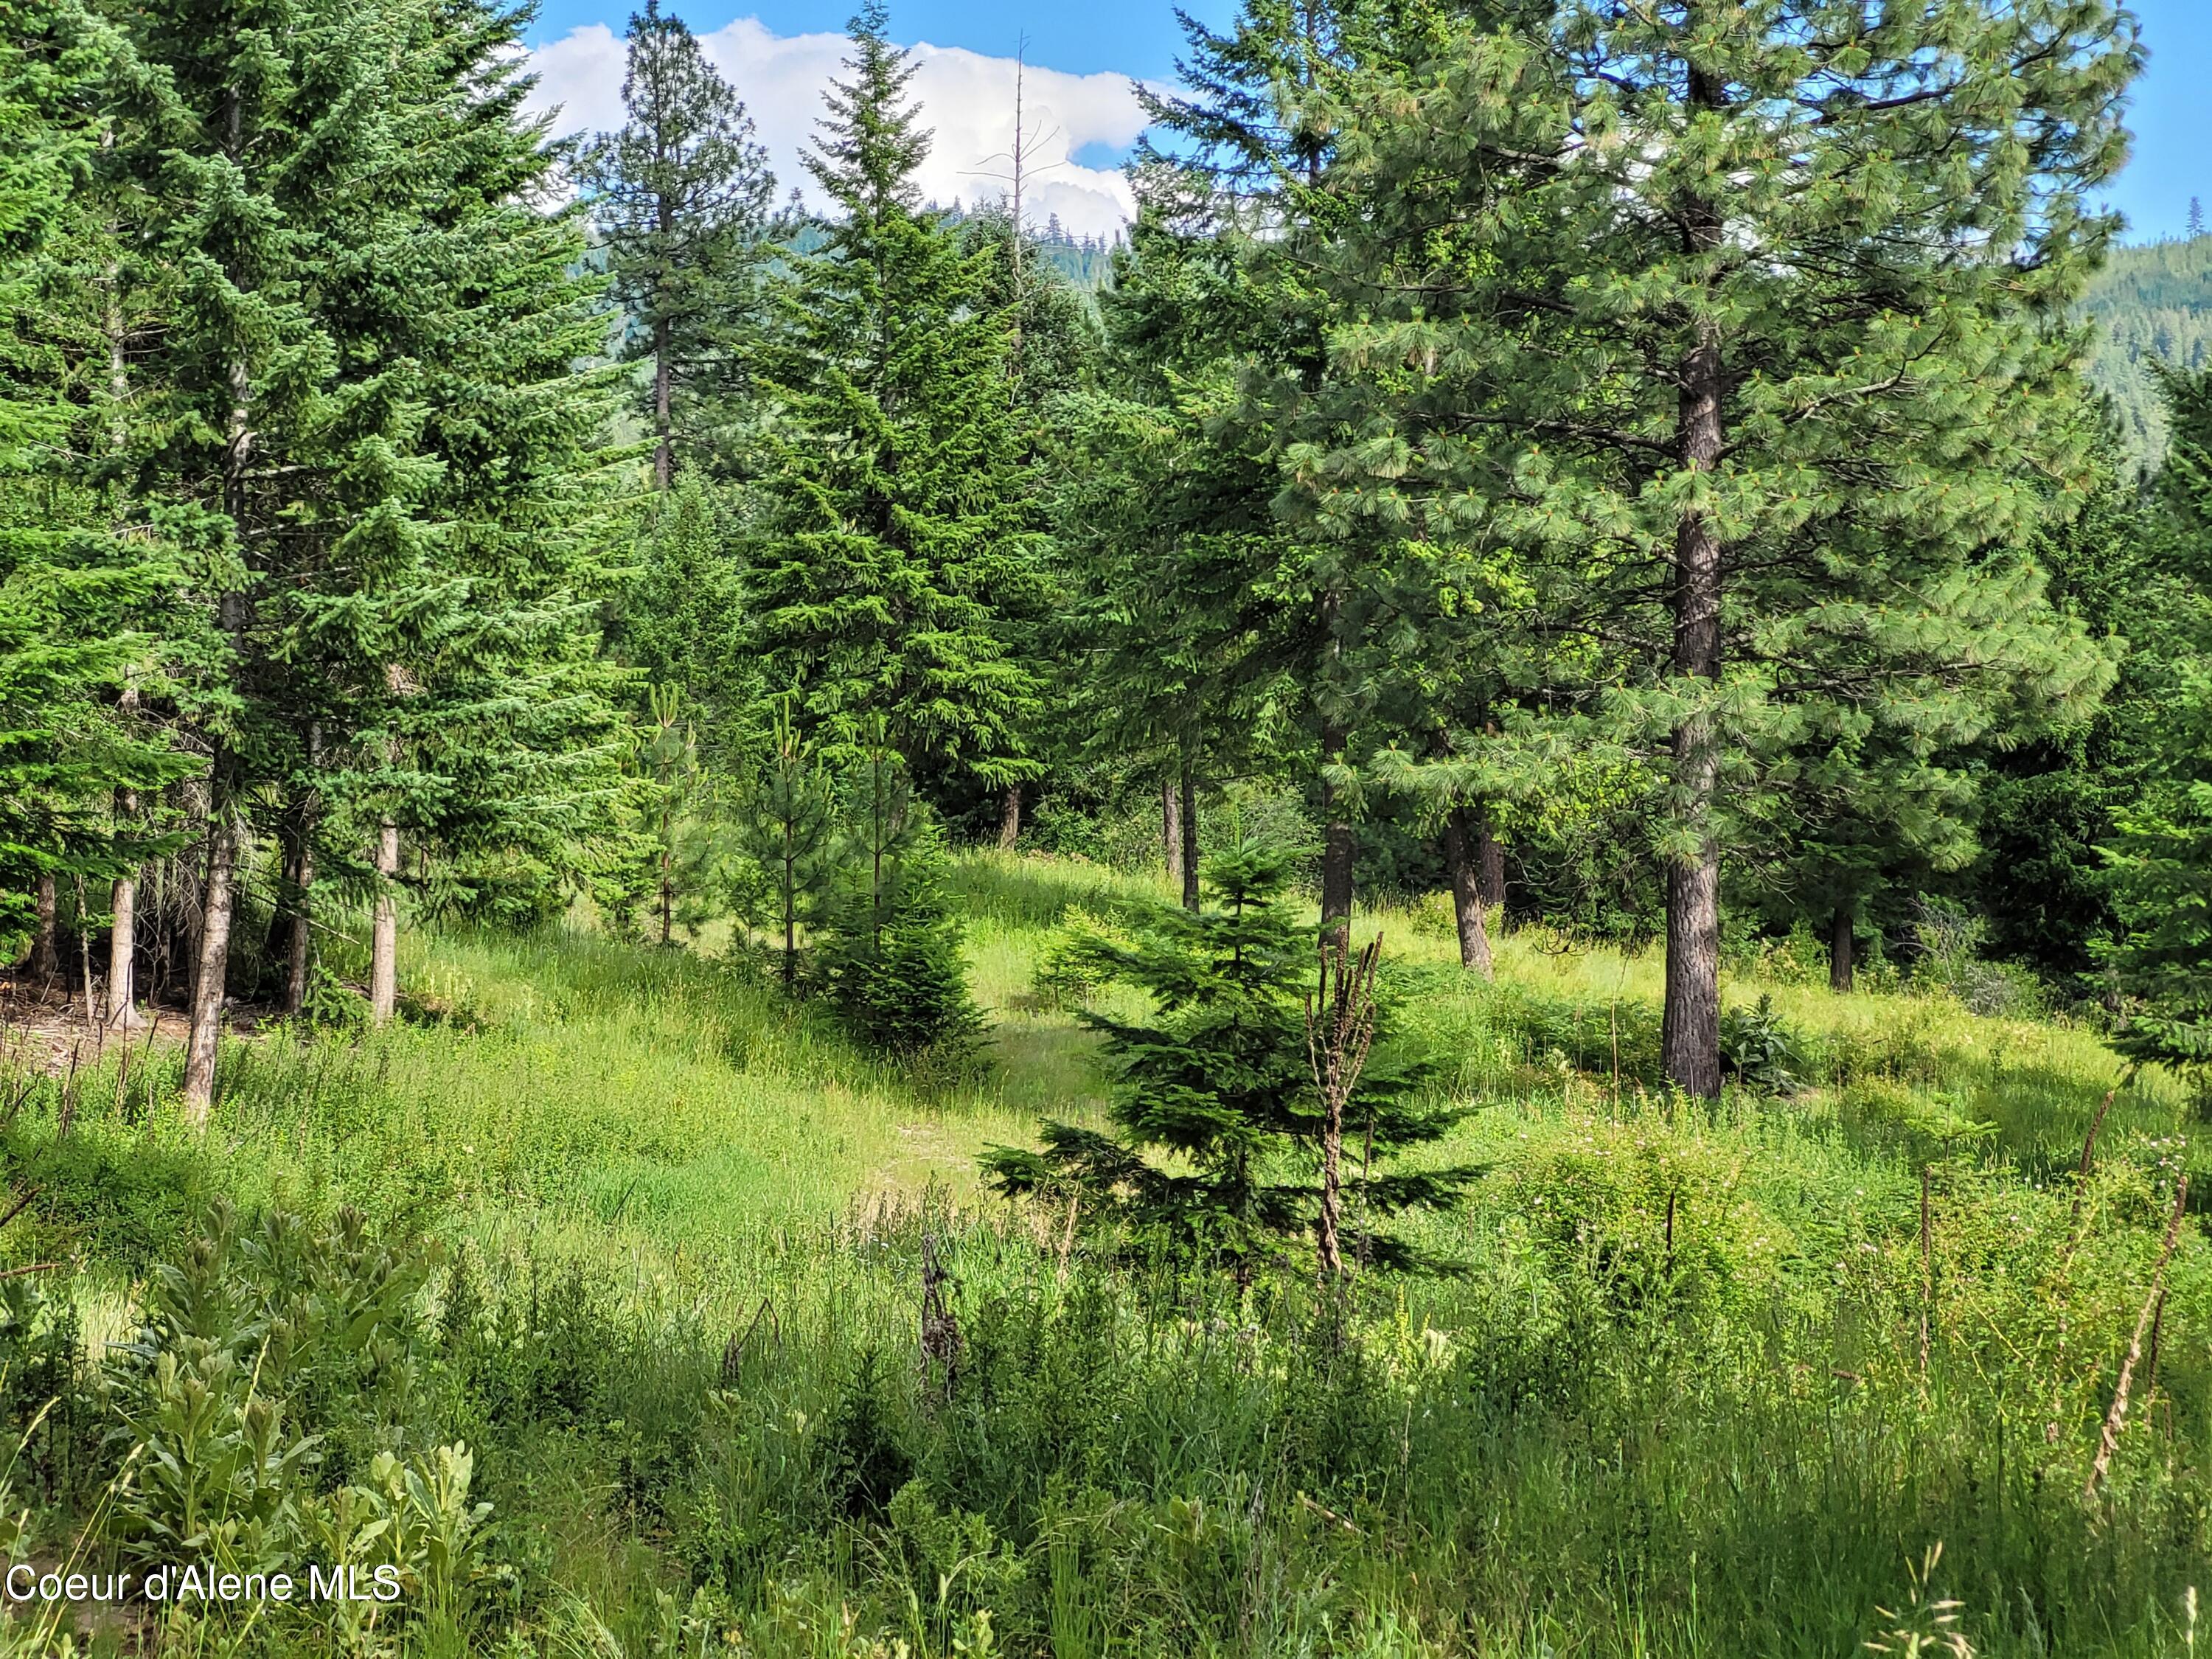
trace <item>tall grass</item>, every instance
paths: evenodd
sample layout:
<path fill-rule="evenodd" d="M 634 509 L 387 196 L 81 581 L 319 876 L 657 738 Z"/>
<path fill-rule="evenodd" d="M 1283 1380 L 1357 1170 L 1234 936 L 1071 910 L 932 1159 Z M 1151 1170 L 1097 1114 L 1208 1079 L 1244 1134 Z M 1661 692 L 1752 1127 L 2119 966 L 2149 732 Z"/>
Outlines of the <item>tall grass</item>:
<path fill-rule="evenodd" d="M 1287 1268 L 1243 1304 L 1202 1267 L 1131 1271 L 979 1190 L 974 1153 L 1102 1103 L 1090 1036 L 1031 981 L 1053 927 L 1071 905 L 1104 917 L 1164 892 L 1075 864 L 976 856 L 956 870 L 975 987 L 994 1016 L 994 1068 L 952 1080 L 881 1069 L 818 1016 L 732 966 L 578 933 L 416 938 L 404 964 L 415 1020 L 354 1040 L 270 1033 L 225 1048 L 215 1122 L 204 1139 L 174 1121 L 161 1056 L 28 1086 L 0 1151 L 33 1207 L 0 1238 L 8 1263 L 69 1261 L 74 1274 L 1 1279 L 0 1395 L 27 1444 L 15 1478 L 34 1551 L 126 1547 L 60 1468 L 120 1470 L 121 1444 L 96 1432 L 146 1385 L 100 1360 L 144 1313 L 149 1264 L 210 1260 L 193 1240 L 210 1200 L 329 1218 L 349 1206 L 421 1267 L 422 1292 L 380 1340 L 375 1410 L 331 1383 L 292 1388 L 286 1408 L 333 1449 L 381 1436 L 406 1457 L 465 1439 L 494 1519 L 438 1584 L 441 1613 L 410 1603 L 364 1646 L 323 1613 L 175 1619 L 145 1638 L 161 1651 L 983 1656 L 1843 1655 L 1929 1623 L 1946 1596 L 1979 1654 L 2187 1654 L 2191 1587 L 2212 1593 L 2212 1260 L 2192 1225 L 2164 1278 L 2159 1342 L 2106 1485 L 2081 1495 L 2121 1354 L 2146 1298 L 2187 1122 L 2179 1094 L 2153 1076 L 2118 1097 L 2088 1181 L 2075 1180 L 2083 1132 L 2120 1070 L 2091 1031 L 2056 1022 L 1984 1019 L 1934 995 L 1837 996 L 1778 973 L 1732 979 L 1730 1005 L 1765 997 L 1796 1038 L 1802 1089 L 1695 1105 L 1657 1086 L 1656 961 L 1508 935 L 1494 986 L 1463 975 L 1435 906 L 1382 909 L 1394 1030 L 1441 1052 L 1466 1120 L 1434 1156 L 1486 1170 L 1466 1203 L 1419 1224 L 1453 1277 L 1364 1281 L 1348 1340 L 1317 1318 L 1310 1280 Z M 953 1364 L 919 1346 L 924 1234 L 961 1333 Z M 301 1464 L 295 1509 L 321 1515 L 352 1474 L 320 1453 Z M 271 1268 L 240 1252 L 206 1306 L 253 1308 Z M 9 1651 L 58 1640 L 10 1618 Z"/>

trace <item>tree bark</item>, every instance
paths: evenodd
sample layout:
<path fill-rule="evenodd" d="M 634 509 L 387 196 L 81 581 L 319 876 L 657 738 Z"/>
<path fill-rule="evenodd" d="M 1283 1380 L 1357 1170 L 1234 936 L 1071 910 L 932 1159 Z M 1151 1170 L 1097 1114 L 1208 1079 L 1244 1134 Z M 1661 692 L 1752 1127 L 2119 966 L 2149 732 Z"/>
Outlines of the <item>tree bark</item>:
<path fill-rule="evenodd" d="M 312 957 L 312 887 L 314 875 L 312 826 L 303 826 L 303 833 L 294 857 L 293 884 L 295 902 L 290 916 L 286 961 L 285 1013 L 295 1018 L 303 1012 Z"/>
<path fill-rule="evenodd" d="M 1838 904 L 1831 919 L 1831 989 L 1839 994 L 1849 994 L 1854 989 L 1855 974 L 1853 919 L 1848 905 Z"/>
<path fill-rule="evenodd" d="M 135 908 L 137 883 L 135 875 L 116 878 L 111 891 L 112 925 L 106 992 L 106 1023 L 112 1029 L 128 1031 L 145 1024 L 136 1007 L 134 962 L 136 944 Z"/>
<path fill-rule="evenodd" d="M 1002 797 L 1001 818 L 998 845 L 1001 851 L 1012 851 L 1017 844 L 1021 826 L 1022 792 L 1020 783 L 1011 783 L 1006 786 Z"/>
<path fill-rule="evenodd" d="M 371 1010 L 373 1024 L 380 1026 L 390 1023 L 396 1011 L 397 981 L 396 945 L 398 924 L 395 881 L 399 866 L 398 824 L 387 817 L 380 825 L 375 861 L 380 882 L 373 921 L 371 978 Z"/>
<path fill-rule="evenodd" d="M 1161 787 L 1162 817 L 1162 837 L 1164 863 L 1170 881 L 1180 887 L 1184 880 L 1183 859 L 1183 836 L 1178 776 L 1170 775 L 1163 778 Z"/>
<path fill-rule="evenodd" d="M 183 1084 L 183 1108 L 188 1121 L 204 1127 L 211 1111 L 217 1054 L 227 986 L 227 966 L 235 897 L 236 830 L 225 791 L 218 785 L 212 793 L 201 929 L 191 1001 L 191 1021 Z"/>
<path fill-rule="evenodd" d="M 137 1011 L 135 984 L 137 873 L 135 870 L 115 878 L 111 888 L 111 933 L 104 1020 L 109 1028 L 127 1032 L 146 1023 Z M 118 819 L 126 822 L 135 817 L 139 806 L 136 790 L 118 790 L 116 802 Z M 126 707 L 136 702 L 135 693 L 125 690 Z"/>
<path fill-rule="evenodd" d="M 654 477 L 656 490 L 665 493 L 670 487 L 672 471 L 672 378 L 671 326 L 665 316 L 655 323 L 654 410 L 657 442 L 654 455 Z"/>
<path fill-rule="evenodd" d="M 1321 789 L 1325 824 L 1322 874 L 1321 925 L 1324 938 L 1334 937 L 1340 947 L 1348 945 L 1351 915 L 1354 895 L 1355 841 L 1352 824 L 1341 813 L 1338 793 L 1324 776 Z M 1331 725 L 1323 728 L 1322 741 L 1323 767 L 1340 762 L 1347 738 L 1341 727 Z"/>
<path fill-rule="evenodd" d="M 1181 878 L 1182 906 L 1187 911 L 1195 915 L 1200 910 L 1200 829 L 1195 796 L 1195 766 L 1188 750 L 1181 757 L 1178 773 L 1178 808 L 1176 817 L 1179 847 L 1177 864 Z"/>
<path fill-rule="evenodd" d="M 1718 737 L 1711 712 L 1700 709 L 1687 715 L 1673 732 L 1672 754 L 1676 811 L 1697 843 L 1689 858 L 1670 860 L 1668 875 L 1668 944 L 1662 1040 L 1663 1068 L 1669 1078 L 1693 1097 L 1715 1097 L 1720 1093 L 1718 848 L 1710 824 L 1718 781 Z M 1718 681 L 1722 665 L 1723 547 L 1708 515 L 1694 508 L 1684 513 L 1677 529 L 1673 594 L 1674 674 L 1685 679 Z M 1695 323 L 1695 342 L 1681 365 L 1676 434 L 1678 462 L 1686 472 L 1711 472 L 1723 450 L 1724 368 L 1717 325 L 1702 314 Z M 1711 204 L 1694 195 L 1685 203 L 1686 224 L 1693 249 L 1705 253 L 1720 246 L 1723 222 Z M 1708 71 L 1692 64 L 1689 75 L 1689 101 L 1695 109 L 1720 107 L 1724 90 Z"/>
<path fill-rule="evenodd" d="M 1506 902 L 1506 884 L 1503 844 L 1492 831 L 1488 817 L 1486 814 L 1478 825 L 1480 892 L 1484 903 L 1490 911 L 1502 915 Z"/>
<path fill-rule="evenodd" d="M 1478 973 L 1486 981 L 1492 980 L 1494 969 L 1486 921 L 1486 905 L 1475 846 L 1486 834 L 1481 817 L 1464 805 L 1455 805 L 1446 820 L 1443 833 L 1444 854 L 1451 880 L 1455 922 L 1462 967 Z"/>
<path fill-rule="evenodd" d="M 28 974 L 44 988 L 50 987 L 59 976 L 58 911 L 58 886 L 52 872 L 41 872 L 36 879 L 34 933 L 28 963 Z"/>

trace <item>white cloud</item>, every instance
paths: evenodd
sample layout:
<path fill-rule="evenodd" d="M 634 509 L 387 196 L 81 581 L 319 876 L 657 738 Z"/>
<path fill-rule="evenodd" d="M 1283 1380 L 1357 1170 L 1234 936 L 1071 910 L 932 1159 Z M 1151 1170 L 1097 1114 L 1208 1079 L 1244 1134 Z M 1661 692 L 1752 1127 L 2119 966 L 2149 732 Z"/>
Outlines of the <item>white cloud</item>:
<path fill-rule="evenodd" d="M 1030 65 L 1024 72 L 1024 125 L 1030 138 L 1024 216 L 1034 228 L 1054 213 L 1071 234 L 1109 235 L 1133 216 L 1133 195 L 1120 172 L 1078 166 L 1073 155 L 1091 143 L 1121 149 L 1135 142 L 1146 123 L 1128 77 L 1111 74 L 1075 75 Z M 972 203 L 1000 198 L 1006 186 L 987 174 L 1006 173 L 1014 133 L 1015 60 L 921 44 L 910 52 L 917 71 L 908 88 L 935 137 L 918 179 L 926 198 Z M 811 143 L 829 82 L 838 76 L 849 42 L 836 33 L 777 37 L 753 18 L 742 18 L 700 38 L 703 51 L 746 103 L 769 155 L 781 196 L 796 185 L 812 206 L 823 205 L 800 158 Z M 606 24 L 586 25 L 531 52 L 532 67 L 540 78 L 532 101 L 540 109 L 558 107 L 557 132 L 611 130 L 621 123 L 624 43 Z"/>

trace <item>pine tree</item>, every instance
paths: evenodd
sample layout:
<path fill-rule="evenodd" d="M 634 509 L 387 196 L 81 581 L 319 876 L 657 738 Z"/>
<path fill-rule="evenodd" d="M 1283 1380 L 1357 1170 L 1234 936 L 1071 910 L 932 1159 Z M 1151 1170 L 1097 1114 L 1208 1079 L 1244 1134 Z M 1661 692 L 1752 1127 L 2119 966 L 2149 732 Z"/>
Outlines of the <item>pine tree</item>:
<path fill-rule="evenodd" d="M 2174 440 L 2156 483 L 2156 514 L 2146 537 L 2155 551 L 2148 588 L 2165 611 L 2143 641 L 2151 659 L 2136 671 L 2146 695 L 2130 699 L 2141 758 L 2126 774 L 2106 854 L 2118 938 L 2097 948 L 2118 989 L 2133 1005 L 2115 1046 L 2136 1061 L 2161 1063 L 2189 1078 L 2203 1097 L 2212 1080 L 2212 677 L 2204 665 L 2212 641 L 2212 371 L 2174 369 L 2160 375 Z"/>
<path fill-rule="evenodd" d="M 1872 23 L 1817 2 L 1627 10 L 1579 1 L 1526 17 L 1421 15 L 1356 62 L 1329 64 L 1289 112 L 1331 136 L 1328 167 L 1280 175 L 1287 244 L 1330 271 L 1319 283 L 1348 308 L 1330 341 L 1336 377 L 1312 391 L 1282 438 L 1310 512 L 1350 532 L 1380 520 L 1429 539 L 1508 547 L 1573 578 L 1565 623 L 1620 644 L 1587 685 L 1664 770 L 1656 842 L 1668 871 L 1666 1070 L 1692 1093 L 1717 1091 L 1720 864 L 1798 742 L 1871 722 L 1923 744 L 1966 742 L 2016 709 L 2038 719 L 2100 692 L 2111 663 L 2053 617 L 2020 550 L 2054 507 L 2038 478 L 2081 482 L 2085 456 L 2056 413 L 2077 398 L 2075 337 L 2054 326 L 2115 228 L 2082 205 L 2124 153 L 2113 103 L 2140 58 L 2128 27 L 2108 4 L 1975 0 Z"/>
<path fill-rule="evenodd" d="M 1006 319 L 981 306 L 982 256 L 963 256 L 956 230 L 919 204 L 914 173 L 930 142 L 903 97 L 913 69 L 886 38 L 883 8 L 872 4 L 854 19 L 848 79 L 835 85 L 811 170 L 836 209 L 819 252 L 797 259 L 782 295 L 781 334 L 766 361 L 781 400 L 765 531 L 747 580 L 754 640 L 769 679 L 798 687 L 799 722 L 833 746 L 854 744 L 878 714 L 910 766 L 952 765 L 997 789 L 1036 774 L 1020 739 L 1036 697 L 1036 675 L 1000 642 L 1000 620 L 1035 590 L 1041 549 L 1021 484 L 1006 386 Z"/>
<path fill-rule="evenodd" d="M 623 594 L 615 643 L 623 660 L 655 683 L 681 686 L 709 764 L 733 771 L 756 737 L 754 719 L 762 702 L 755 660 L 746 650 L 740 562 L 734 549 L 739 532 L 721 489 L 688 470 L 654 506 L 643 528 L 641 569 Z"/>
<path fill-rule="evenodd" d="M 173 590 L 166 544 L 118 520 L 107 477 L 126 416 L 118 379 L 124 303 L 119 249 L 104 214 L 114 182 L 106 161 L 115 129 L 108 111 L 134 70 L 126 46 L 90 16 L 75 9 L 20 3 L 0 9 L 0 949 L 33 937 L 33 972 L 51 980 L 58 971 L 64 897 L 110 890 L 120 900 L 123 973 L 110 972 L 113 1017 L 130 1020 L 128 897 L 137 863 L 161 848 L 159 830 L 121 809 L 190 770 L 190 763 L 133 718 L 139 687 L 156 672 L 162 641 L 156 623 Z M 82 899 L 74 908 L 80 938 L 106 921 Z M 89 998 L 91 963 L 81 963 Z"/>
<path fill-rule="evenodd" d="M 651 1 L 630 20 L 623 98 L 629 118 L 620 131 L 599 135 L 581 154 L 579 172 L 605 246 L 614 295 L 625 309 L 624 357 L 652 365 L 644 410 L 654 439 L 655 487 L 665 491 L 674 473 L 679 434 L 688 446 L 713 418 L 705 410 L 741 389 L 745 377 L 749 327 L 756 312 L 775 184 L 744 106 L 704 56 L 686 24 Z"/>
<path fill-rule="evenodd" d="M 600 768 L 611 777 L 611 710 L 592 695 L 607 674 L 590 663 L 588 598 L 575 592 L 579 555 L 608 528 L 592 514 L 593 442 L 609 409 L 605 378 L 577 375 L 597 331 L 575 213 L 544 216 L 529 201 L 554 163 L 511 60 L 515 19 L 477 6 L 249 0 L 216 17 L 177 9 L 141 15 L 137 49 L 158 71 L 155 120 L 127 155 L 143 189 L 139 234 L 176 271 L 173 316 L 147 366 L 149 424 L 161 438 L 131 457 L 134 489 L 181 538 L 191 594 L 214 640 L 179 676 L 179 706 L 210 754 L 202 930 L 185 1091 L 189 1111 L 205 1116 L 229 969 L 243 811 L 276 799 L 294 933 L 288 994 L 301 995 L 311 872 L 335 870 L 376 898 L 372 1007 L 382 1018 L 393 1007 L 400 831 L 447 843 L 576 829 L 591 750 L 576 734 L 601 727 Z"/>
<path fill-rule="evenodd" d="M 1324 1115 L 1316 1094 L 1301 1000 L 1312 984 L 1312 937 L 1292 917 L 1285 857 L 1248 839 L 1213 856 L 1204 872 L 1214 903 L 1196 915 L 1163 907 L 1125 944 L 1093 937 L 1083 947 L 1091 975 L 1145 993 L 1152 1008 L 1141 1022 L 1085 1012 L 1083 1022 L 1102 1034 L 1113 1087 L 1113 1134 L 1060 1121 L 1045 1123 L 1043 1152 L 997 1147 L 985 1159 L 997 1188 L 1009 1195 L 1075 1193 L 1093 1225 L 1113 1221 L 1179 1251 L 1218 1261 L 1245 1290 L 1284 1240 L 1314 1232 L 1322 1192 L 1308 1165 L 1319 1155 Z M 1389 1049 L 1386 1035 L 1346 1109 L 1345 1127 L 1364 1151 L 1352 1203 L 1358 1257 L 1377 1264 L 1413 1265 L 1419 1253 L 1382 1229 L 1383 1218 L 1445 1200 L 1469 1178 L 1466 1170 L 1386 1170 L 1393 1155 L 1437 1139 L 1455 1115 L 1418 1103 L 1426 1062 Z"/>
<path fill-rule="evenodd" d="M 817 918 L 834 882 L 837 866 L 837 802 L 833 782 L 820 756 L 794 720 L 793 696 L 777 699 L 766 756 L 739 805 L 738 836 L 744 850 L 762 873 L 769 910 L 765 919 L 780 938 L 780 975 L 787 989 L 799 981 L 799 932 Z"/>
<path fill-rule="evenodd" d="M 981 264 L 980 305 L 1010 319 L 1006 365 L 1012 460 L 1029 528 L 1042 532 L 1050 524 L 1051 475 L 1066 441 L 1067 400 L 1091 380 L 1102 344 L 1094 316 L 1065 277 L 1042 259 L 1036 242 L 1017 230 L 1011 213 L 990 210 L 966 220 L 959 231 L 963 254 Z M 1075 745 L 1070 729 L 1071 705 L 1078 694 L 1066 671 L 1080 659 L 1082 643 L 1073 623 L 1066 579 L 1056 542 L 1040 535 L 1033 580 L 1006 593 L 998 609 L 997 634 L 1011 656 L 1030 667 L 1038 682 L 1035 703 L 1018 732 L 1025 756 L 1045 768 L 1064 761 Z M 1018 779 L 1003 786 L 998 802 L 998 844 L 1011 850 L 1019 839 L 1025 782 Z"/>

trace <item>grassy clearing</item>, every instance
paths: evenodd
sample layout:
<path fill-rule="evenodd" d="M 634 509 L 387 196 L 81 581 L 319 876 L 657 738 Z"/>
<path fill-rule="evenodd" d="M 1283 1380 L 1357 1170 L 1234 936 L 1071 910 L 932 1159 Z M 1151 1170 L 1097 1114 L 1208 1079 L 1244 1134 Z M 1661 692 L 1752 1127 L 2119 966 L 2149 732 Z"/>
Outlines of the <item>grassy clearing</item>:
<path fill-rule="evenodd" d="M 115 1477 L 118 1421 L 266 1520 L 203 1548 L 330 1550 L 341 1512 L 392 1517 L 359 1551 L 405 1574 L 407 1601 L 357 1627 L 321 1611 L 165 1615 L 143 1639 L 174 1652 L 838 1655 L 1838 1655 L 1933 1620 L 1907 1571 L 1941 1541 L 1936 1586 L 1980 1654 L 2186 1654 L 2191 1585 L 2212 1592 L 2212 1262 L 2192 1226 L 2166 1274 L 2158 1341 L 2100 1496 L 2080 1495 L 2152 1273 L 2188 1118 L 2158 1078 L 2119 1096 L 2086 1186 L 2069 1174 L 2117 1065 L 2091 1032 L 1894 994 L 1841 999 L 1780 973 L 1733 980 L 1731 1005 L 1765 995 L 1800 1037 L 1802 1091 L 1680 1107 L 1654 1087 L 1658 962 L 1508 938 L 1495 987 L 1460 974 L 1437 908 L 1384 909 L 1400 1029 L 1448 1054 L 1468 1119 L 1437 1157 L 1487 1170 L 1466 1205 L 1422 1224 L 1460 1277 L 1365 1283 L 1351 1344 L 1316 1340 L 1307 1281 L 1287 1274 L 1239 1308 L 1208 1274 L 1118 1271 L 977 1191 L 974 1153 L 1103 1103 L 1085 1033 L 1031 983 L 1051 927 L 1071 904 L 1100 913 L 1158 893 L 1082 866 L 978 855 L 957 871 L 975 988 L 994 1017 L 994 1069 L 951 1085 L 883 1073 L 808 1010 L 707 961 L 578 934 L 416 939 L 405 973 L 428 1017 L 373 1037 L 238 1043 L 204 1143 L 167 1115 L 163 1060 L 79 1079 L 73 1103 L 40 1084 L 0 1138 L 9 1177 L 40 1197 L 3 1238 L 9 1261 L 70 1260 L 70 1279 L 9 1279 L 0 1402 L 32 1430 L 10 1477 L 31 1550 L 143 1560 L 166 1499 Z M 285 1434 L 314 1437 L 289 1473 L 243 1474 L 207 1449 L 251 1422 L 254 1397 L 283 1400 Z M 215 1438 L 191 1442 L 159 1376 L 106 1346 L 149 1323 L 174 1353 Z M 961 1343 L 951 1370 L 916 1352 L 924 1234 L 945 1267 Z M 405 1497 L 460 1442 L 488 1520 Z M 364 1212 L 367 1237 L 263 1239 L 257 1214 Z M 55 1632 L 16 1617 L 3 1627 L 14 1651 L 52 1648 Z M 241 1216 L 213 1245 L 191 1243 L 218 1198 Z M 268 1355 L 269 1320 L 326 1334 Z"/>

